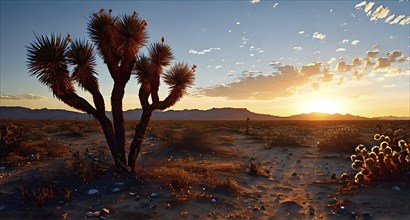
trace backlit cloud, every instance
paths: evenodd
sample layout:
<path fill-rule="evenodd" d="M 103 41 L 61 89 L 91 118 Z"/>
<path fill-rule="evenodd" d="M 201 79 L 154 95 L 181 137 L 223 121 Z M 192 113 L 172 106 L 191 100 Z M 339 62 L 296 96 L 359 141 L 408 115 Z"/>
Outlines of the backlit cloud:
<path fill-rule="evenodd" d="M 322 33 L 316 32 L 315 32 L 312 37 L 313 38 L 321 40 L 324 40 L 326 37 L 326 35 Z"/>
<path fill-rule="evenodd" d="M 396 58 L 400 58 L 403 57 L 403 53 L 402 52 L 398 50 L 393 50 L 395 51 L 391 51 L 387 53 L 387 55 L 393 63 L 393 61 L 396 61 Z"/>
<path fill-rule="evenodd" d="M 404 15 L 400 15 L 398 16 L 394 19 L 394 20 L 389 23 L 391 24 L 395 24 L 399 23 L 401 19 L 405 18 L 405 16 Z"/>
<path fill-rule="evenodd" d="M 308 77 L 322 73 L 321 72 L 321 68 L 320 70 L 322 63 L 320 62 L 316 62 L 318 63 L 312 63 L 305 65 L 300 68 L 299 73 L 303 76 Z"/>
<path fill-rule="evenodd" d="M 347 72 L 351 71 L 353 66 L 352 65 L 348 65 L 344 59 L 339 59 L 339 61 L 335 67 L 335 70 L 339 72 Z"/>
<path fill-rule="evenodd" d="M 365 13 L 368 13 L 374 5 L 376 3 L 372 2 L 369 2 L 365 7 L 364 9 Z"/>
<path fill-rule="evenodd" d="M 202 88 L 199 92 L 201 95 L 213 97 L 223 97 L 234 100 L 270 100 L 281 97 L 288 97 L 295 94 L 295 89 L 309 82 L 309 77 L 301 75 L 296 67 L 288 65 L 277 68 L 279 72 L 275 72 L 267 75 L 242 76 L 238 81 L 223 85 L 218 85 L 206 88 Z"/>
<path fill-rule="evenodd" d="M 44 100 L 47 98 L 45 97 L 33 94 L 24 94 L 22 95 L 0 95 L 0 99 L 7 100 Z"/>
<path fill-rule="evenodd" d="M 380 69 L 384 69 L 391 66 L 392 63 L 390 58 L 377 58 L 376 61 L 375 67 L 374 69 L 376 70 Z"/>
<path fill-rule="evenodd" d="M 398 24 L 402 25 L 405 25 L 410 24 L 410 16 L 406 16 L 408 17 L 404 19 Z"/>
<path fill-rule="evenodd" d="M 377 56 L 380 52 L 378 49 L 374 49 L 376 50 L 371 50 L 366 52 L 366 53 L 369 58 L 373 58 Z"/>

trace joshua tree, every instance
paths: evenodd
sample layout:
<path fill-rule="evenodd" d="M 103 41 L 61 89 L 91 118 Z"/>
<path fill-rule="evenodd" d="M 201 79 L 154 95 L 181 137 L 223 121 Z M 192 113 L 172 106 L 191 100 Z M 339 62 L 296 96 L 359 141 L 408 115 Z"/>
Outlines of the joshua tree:
<path fill-rule="evenodd" d="M 146 45 L 147 39 L 146 29 L 147 25 L 146 21 L 139 18 L 137 11 L 132 15 L 113 16 L 111 8 L 108 12 L 102 9 L 97 13 L 93 13 L 88 21 L 88 33 L 99 54 L 107 66 L 114 83 L 111 95 L 111 105 L 113 122 L 106 116 L 104 100 L 100 90 L 95 67 L 94 46 L 84 40 L 71 40 L 70 35 L 63 37 L 53 34 L 49 37 L 45 36 L 38 37 L 27 47 L 28 55 L 28 68 L 32 76 L 36 76 L 41 83 L 49 87 L 55 97 L 68 105 L 91 115 L 100 123 L 115 163 L 120 170 L 126 170 L 129 166 L 131 171 L 135 171 L 135 161 L 140 151 L 140 147 L 153 111 L 158 110 L 163 110 L 172 106 L 183 97 L 188 87 L 192 85 L 194 80 L 195 66 L 191 67 L 183 63 L 178 63 L 169 68 L 170 63 L 174 58 L 170 47 L 164 43 L 164 38 L 161 39 L 161 43 L 154 43 L 148 46 L 148 55 L 139 54 L 140 48 Z M 135 75 L 141 85 L 139 91 L 139 98 L 143 111 L 140 121 L 136 126 L 133 140 L 130 146 L 127 164 L 125 152 L 125 131 L 123 113 L 123 105 L 124 89 L 131 76 Z M 74 88 L 74 81 L 81 88 L 92 95 L 94 106 L 77 94 Z M 158 94 L 161 76 L 169 88 L 169 94 L 164 100 L 160 100 Z"/>

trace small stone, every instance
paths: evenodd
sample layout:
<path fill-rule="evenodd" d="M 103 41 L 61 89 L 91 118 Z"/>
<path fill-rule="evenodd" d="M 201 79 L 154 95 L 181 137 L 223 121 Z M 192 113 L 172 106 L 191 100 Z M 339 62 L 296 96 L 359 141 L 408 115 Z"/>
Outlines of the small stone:
<path fill-rule="evenodd" d="M 311 216 L 315 216 L 315 210 L 311 205 L 309 208 L 309 213 Z"/>
<path fill-rule="evenodd" d="M 3 165 L 2 167 L 1 165 L 0 170 L 5 170 L 6 169 Z"/>
<path fill-rule="evenodd" d="M 393 186 L 392 189 L 396 191 L 400 191 L 400 188 L 397 186 Z"/>
<path fill-rule="evenodd" d="M 121 185 L 124 185 L 124 182 L 118 182 L 114 184 L 119 186 Z"/>
<path fill-rule="evenodd" d="M 5 205 L 0 205 L 0 211 L 2 211 L 7 207 Z"/>
<path fill-rule="evenodd" d="M 100 212 L 98 211 L 94 211 L 96 212 L 87 212 L 86 216 L 90 218 L 91 217 L 99 217 L 100 216 Z"/>
<path fill-rule="evenodd" d="M 371 217 L 371 216 L 370 212 L 366 211 L 365 210 L 362 214 L 363 217 L 368 218 L 366 217 Z"/>
<path fill-rule="evenodd" d="M 293 178 L 295 176 L 297 176 L 297 173 L 292 173 Z"/>
<path fill-rule="evenodd" d="M 110 210 L 108 208 L 104 208 L 100 211 L 104 214 L 110 214 Z"/>
<path fill-rule="evenodd" d="M 116 188 L 112 189 L 112 192 L 115 193 L 120 191 L 120 188 Z"/>
<path fill-rule="evenodd" d="M 336 179 L 336 174 L 334 172 L 331 177 L 331 179 Z"/>
<path fill-rule="evenodd" d="M 93 195 L 99 193 L 99 190 L 95 189 L 90 189 L 87 194 L 89 195 Z"/>
<path fill-rule="evenodd" d="M 213 198 L 214 199 L 211 199 L 212 204 L 213 203 L 216 203 L 217 201 L 217 200 Z"/>
<path fill-rule="evenodd" d="M 151 193 L 150 197 L 153 198 L 157 198 L 158 196 L 158 194 L 156 193 Z"/>

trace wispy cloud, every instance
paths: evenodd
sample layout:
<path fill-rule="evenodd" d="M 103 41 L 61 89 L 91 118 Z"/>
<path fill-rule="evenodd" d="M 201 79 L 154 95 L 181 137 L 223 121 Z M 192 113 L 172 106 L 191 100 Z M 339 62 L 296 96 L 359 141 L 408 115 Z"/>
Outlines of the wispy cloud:
<path fill-rule="evenodd" d="M 218 65 L 214 67 L 216 68 L 214 69 L 219 69 L 224 67 L 220 65 Z"/>
<path fill-rule="evenodd" d="M 277 8 L 277 7 L 279 3 L 276 3 L 271 7 L 276 8 Z"/>
<path fill-rule="evenodd" d="M 260 0 L 251 0 L 249 1 L 251 4 L 255 4 L 260 2 Z"/>
<path fill-rule="evenodd" d="M 322 33 L 316 32 L 315 32 L 312 37 L 312 38 L 316 39 L 323 40 L 326 38 L 326 35 Z"/>
<path fill-rule="evenodd" d="M 354 40 L 350 43 L 353 45 L 357 45 L 360 41 L 358 40 Z"/>
<path fill-rule="evenodd" d="M 345 52 L 347 50 L 344 48 L 338 48 L 337 47 L 336 52 Z"/>
<path fill-rule="evenodd" d="M 300 51 L 304 49 L 300 46 L 296 46 L 292 48 L 295 49 L 293 50 Z"/>
<path fill-rule="evenodd" d="M 193 49 L 191 49 L 187 52 L 190 54 L 203 55 L 211 52 L 212 51 L 218 50 L 217 51 L 221 50 L 221 48 L 208 48 L 210 49 L 205 49 L 200 51 Z"/>
<path fill-rule="evenodd" d="M 360 3 L 355 5 L 356 10 L 357 9 L 360 9 L 364 7 L 365 5 L 366 7 L 366 1 L 364 1 Z"/>
<path fill-rule="evenodd" d="M 24 94 L 22 95 L 0 95 L 0 99 L 7 100 L 43 100 L 48 99 L 45 97 L 33 94 Z"/>
<path fill-rule="evenodd" d="M 344 39 L 339 43 L 345 44 L 349 42 L 349 40 L 348 39 Z"/>
<path fill-rule="evenodd" d="M 299 31 L 298 34 L 304 34 L 306 32 L 302 30 L 303 31 Z"/>
<path fill-rule="evenodd" d="M 366 16 L 370 17 L 370 21 L 376 21 L 379 19 L 385 19 L 385 23 L 388 23 L 392 25 L 397 24 L 402 25 L 406 25 L 410 24 L 410 16 L 402 15 L 397 15 L 393 14 L 389 15 L 390 11 L 391 10 L 387 7 L 382 6 L 384 5 L 380 5 L 372 12 L 371 10 L 375 4 L 374 2 L 370 2 L 366 4 L 366 0 L 360 3 L 355 5 L 355 9 L 362 10 L 364 7 L 364 11 L 366 14 Z"/>

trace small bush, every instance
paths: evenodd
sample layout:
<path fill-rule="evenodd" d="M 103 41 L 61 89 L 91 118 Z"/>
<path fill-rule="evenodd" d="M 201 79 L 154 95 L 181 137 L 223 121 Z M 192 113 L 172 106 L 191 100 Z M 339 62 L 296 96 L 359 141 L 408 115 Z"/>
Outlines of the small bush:
<path fill-rule="evenodd" d="M 0 136 L 0 159 L 4 158 L 10 154 L 10 153 L 18 151 L 22 146 L 23 141 L 24 141 L 27 136 L 27 133 L 23 127 L 20 127 L 10 124 L 1 127 Z"/>
<path fill-rule="evenodd" d="M 355 150 L 355 154 L 351 155 L 352 165 L 353 169 L 359 170 L 355 176 L 355 182 L 360 185 L 370 183 L 375 181 L 398 180 L 409 178 L 410 166 L 410 160 L 409 155 L 410 149 L 405 140 L 398 140 L 400 132 L 394 132 L 392 137 L 385 135 L 375 134 L 374 139 L 381 142 L 379 146 L 375 146 L 368 150 L 364 145 L 358 145 Z"/>
<path fill-rule="evenodd" d="M 342 153 L 353 153 L 355 148 L 354 147 L 361 143 L 365 143 L 364 142 L 359 132 L 355 129 L 341 129 L 341 130 L 331 133 L 327 134 L 322 140 L 317 143 L 317 146 L 318 150 L 323 151 L 344 152 Z"/>
<path fill-rule="evenodd" d="M 212 137 L 210 133 L 197 129 L 193 128 L 189 128 L 184 131 L 180 136 L 174 133 L 169 131 L 165 132 L 165 136 L 166 142 L 167 147 L 176 150 L 200 151 L 211 151 L 215 150 L 214 148 L 215 142 Z"/>
<path fill-rule="evenodd" d="M 270 142 L 265 148 L 265 149 L 269 149 L 273 147 L 282 147 L 297 146 L 301 146 L 301 145 L 293 135 L 292 137 L 289 133 L 285 132 L 281 132 L 273 137 Z"/>

